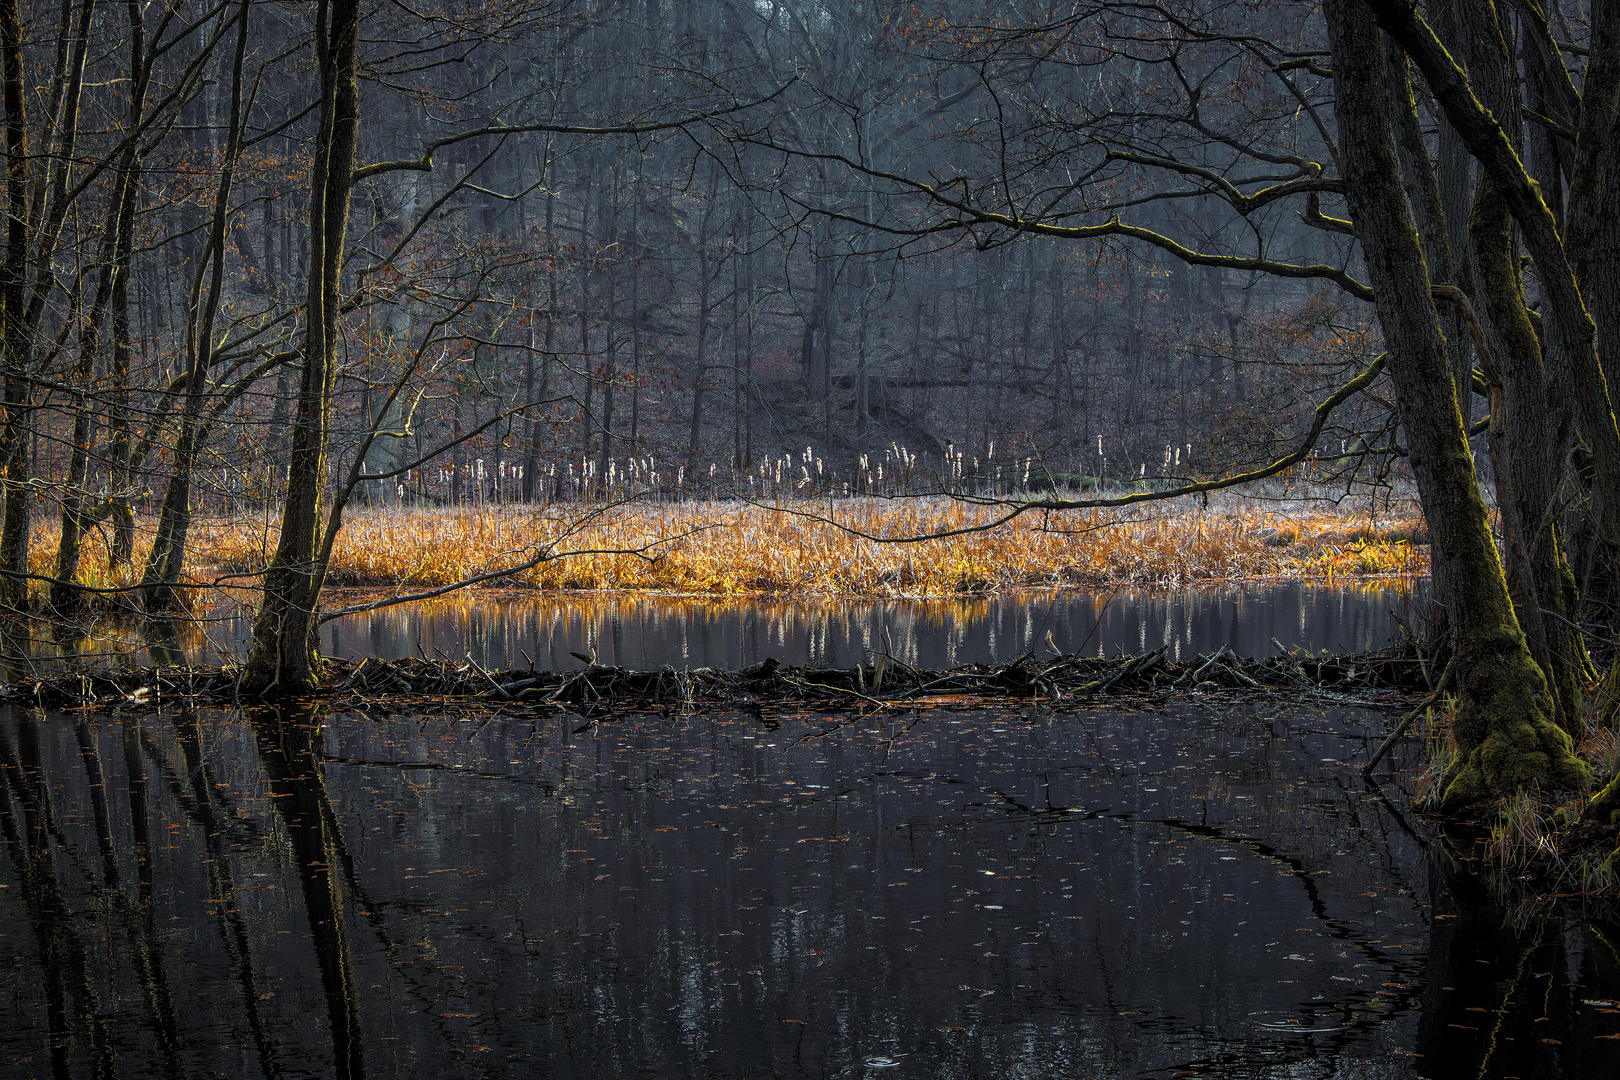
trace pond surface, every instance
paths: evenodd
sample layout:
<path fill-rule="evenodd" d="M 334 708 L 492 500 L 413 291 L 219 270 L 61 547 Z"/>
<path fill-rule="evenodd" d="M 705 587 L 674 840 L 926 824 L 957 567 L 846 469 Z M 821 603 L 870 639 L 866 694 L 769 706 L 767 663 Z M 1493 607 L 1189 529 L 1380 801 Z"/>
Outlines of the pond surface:
<path fill-rule="evenodd" d="M 1294 583 L 1232 585 L 1194 589 L 1002 594 L 983 598 L 871 602 L 688 599 L 630 594 L 560 595 L 480 590 L 333 619 L 321 628 L 325 655 L 472 659 L 489 668 L 578 668 L 584 663 L 574 654 L 593 654 L 603 663 L 635 668 L 743 667 L 772 655 L 786 665 L 852 666 L 880 652 L 928 669 L 1007 661 L 1032 650 L 1100 655 L 1135 654 L 1163 647 L 1174 661 L 1229 645 L 1241 656 L 1267 656 L 1280 649 L 1340 653 L 1369 651 L 1391 642 L 1420 605 L 1410 581 L 1390 581 L 1330 589 Z M 249 636 L 252 613 L 233 608 L 209 613 L 198 623 L 39 626 L 29 642 L 0 636 L 0 659 L 29 656 L 35 664 L 65 657 L 95 664 L 222 663 L 241 656 Z M 10 679 L 26 670 L 26 664 L 12 662 Z"/>
<path fill-rule="evenodd" d="M 1390 581 L 1329 589 L 1296 583 L 1231 585 L 1179 590 L 1129 590 L 1002 594 L 980 598 L 876 602 L 683 599 L 639 594 L 546 594 L 479 590 L 332 619 L 321 627 L 322 653 L 349 658 L 418 656 L 473 660 L 490 669 L 570 669 L 584 666 L 579 655 L 594 655 L 602 663 L 639 669 L 749 666 L 772 655 L 786 665 L 850 667 L 881 651 L 918 668 L 939 669 L 974 663 L 999 664 L 1034 650 L 1097 655 L 1137 654 L 1163 647 L 1172 661 L 1229 646 L 1241 656 L 1268 656 L 1280 649 L 1340 653 L 1363 652 L 1389 644 L 1421 605 L 1408 581 Z M 197 622 L 38 626 L 29 641 L 0 626 L 0 656 L 11 679 L 36 666 L 66 658 L 93 665 L 217 664 L 241 658 L 251 631 L 251 612 L 232 607 L 207 613 Z"/>
<path fill-rule="evenodd" d="M 938 669 L 973 663 L 1001 663 L 1033 650 L 1108 655 L 1166 648 L 1172 660 L 1230 645 L 1239 655 L 1270 656 L 1277 648 L 1356 653 L 1385 645 L 1397 634 L 1396 619 L 1410 604 L 1410 587 L 1383 584 L 1356 589 L 1327 589 L 1289 583 L 1180 590 L 1072 591 L 939 601 L 846 602 L 700 601 L 627 595 L 538 599 L 531 596 L 472 597 L 394 608 L 333 620 L 323 630 L 323 652 L 339 656 L 468 655 L 489 667 L 562 669 L 581 666 L 574 652 L 595 653 L 599 662 L 644 670 L 661 666 L 739 668 L 773 656 L 785 664 L 848 668 L 881 651 L 916 667 Z"/>
<path fill-rule="evenodd" d="M 949 711 L 611 716 L 591 725 L 572 715 L 179 712 L 120 717 L 0 712 L 0 1074 L 9 1076 L 1108 1077 L 1613 1077 L 1620 988 L 1614 927 L 1577 919 L 1512 921 L 1479 890 L 1355 769 L 1384 717 L 1331 705 L 1289 708 L 1270 698 L 1221 708 L 1194 696 L 1161 711 Z"/>

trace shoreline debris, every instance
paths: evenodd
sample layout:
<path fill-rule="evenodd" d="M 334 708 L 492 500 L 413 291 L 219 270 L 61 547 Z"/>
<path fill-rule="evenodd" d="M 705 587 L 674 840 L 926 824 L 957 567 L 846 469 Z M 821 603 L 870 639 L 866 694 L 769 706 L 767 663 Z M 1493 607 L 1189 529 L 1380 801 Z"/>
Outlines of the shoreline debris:
<path fill-rule="evenodd" d="M 408 699 L 563 708 L 584 713 L 606 704 L 697 708 L 790 703 L 879 708 L 956 695 L 965 703 L 1011 698 L 1099 704 L 1115 694 L 1157 697 L 1193 691 L 1321 691 L 1409 695 L 1424 688 L 1423 667 L 1417 658 L 1404 650 L 1342 656 L 1279 655 L 1261 659 L 1240 657 L 1225 647 L 1184 661 L 1167 660 L 1165 649 L 1115 658 L 1027 653 L 1000 665 L 969 665 L 946 670 L 917 669 L 885 653 L 853 668 L 783 667 L 775 657 L 736 671 L 711 668 L 638 670 L 592 662 L 574 671 L 490 670 L 469 658 L 462 662 L 423 658 L 325 660 L 325 679 L 309 699 L 374 704 Z M 166 705 L 240 704 L 238 668 L 167 666 L 25 677 L 0 686 L 0 703 L 113 711 L 156 708 Z"/>

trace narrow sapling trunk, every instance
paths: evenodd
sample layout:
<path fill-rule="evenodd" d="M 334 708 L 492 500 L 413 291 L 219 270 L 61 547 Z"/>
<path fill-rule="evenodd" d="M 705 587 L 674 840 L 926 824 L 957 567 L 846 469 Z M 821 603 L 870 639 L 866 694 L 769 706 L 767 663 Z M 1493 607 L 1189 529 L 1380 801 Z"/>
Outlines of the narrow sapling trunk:
<path fill-rule="evenodd" d="M 17 0 L 0 0 L 0 77 L 3 81 L 5 132 L 7 230 L 4 258 L 0 265 L 0 362 L 4 369 L 4 412 L 0 427 L 0 479 L 4 485 L 5 503 L 0 522 L 0 611 L 19 612 L 26 606 L 29 507 L 26 456 L 29 439 L 29 350 L 25 306 L 25 281 L 29 241 L 27 199 L 28 159 L 21 14 Z"/>
<path fill-rule="evenodd" d="M 78 356 L 73 375 L 74 426 L 71 442 L 67 486 L 62 499 L 59 538 L 54 576 L 49 592 L 50 607 L 64 614 L 78 606 L 81 592 L 72 584 L 80 563 L 83 533 L 87 522 L 85 485 L 91 452 L 90 440 L 93 418 L 88 392 L 111 291 L 112 277 L 111 259 L 107 259 L 100 274 L 92 310 L 81 331 Z M 106 227 L 104 248 L 109 254 L 115 243 L 116 220 L 109 220 Z"/>
<path fill-rule="evenodd" d="M 359 17 L 358 0 L 321 0 L 316 9 L 315 41 L 322 87 L 320 118 L 310 184 L 310 252 L 303 368 L 292 431 L 287 490 L 278 546 L 265 575 L 261 607 L 255 619 L 252 644 L 241 684 L 244 691 L 262 694 L 313 689 L 319 675 L 316 608 L 325 571 L 318 558 L 337 365 L 336 343 L 340 316 L 340 279 L 353 178 L 359 106 L 356 64 Z"/>
<path fill-rule="evenodd" d="M 152 548 L 142 574 L 142 600 L 149 613 L 169 612 L 181 606 L 179 587 L 191 521 L 191 482 L 210 425 L 204 414 L 212 353 L 212 326 L 220 306 L 225 282 L 225 252 L 231 208 L 232 185 L 241 143 L 243 65 L 248 41 L 250 0 L 241 0 L 237 15 L 237 38 L 232 69 L 230 115 L 226 145 L 219 167 L 211 226 L 188 296 L 187 341 L 188 362 L 180 434 L 174 450 L 173 472 L 162 506 Z"/>

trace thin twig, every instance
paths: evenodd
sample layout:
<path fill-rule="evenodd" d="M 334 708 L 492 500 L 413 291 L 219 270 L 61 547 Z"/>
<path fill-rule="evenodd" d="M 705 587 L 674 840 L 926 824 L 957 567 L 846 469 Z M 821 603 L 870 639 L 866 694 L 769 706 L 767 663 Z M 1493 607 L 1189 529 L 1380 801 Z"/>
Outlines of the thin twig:
<path fill-rule="evenodd" d="M 1370 777 L 1377 764 L 1393 746 L 1405 733 L 1410 724 L 1438 700 L 1444 691 L 1451 677 L 1456 660 L 1454 652 L 1433 692 L 1415 709 L 1406 715 L 1378 748 L 1362 771 L 1363 777 Z"/>

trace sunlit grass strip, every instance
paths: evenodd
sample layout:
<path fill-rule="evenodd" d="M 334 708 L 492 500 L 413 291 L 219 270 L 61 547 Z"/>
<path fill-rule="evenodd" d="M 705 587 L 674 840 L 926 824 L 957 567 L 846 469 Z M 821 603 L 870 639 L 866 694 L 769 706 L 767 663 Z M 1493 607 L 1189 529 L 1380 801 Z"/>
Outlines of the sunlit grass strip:
<path fill-rule="evenodd" d="M 991 519 L 993 511 L 946 500 L 844 500 L 783 504 L 782 509 L 726 502 L 638 505 L 614 508 L 581 526 L 575 506 L 379 511 L 351 517 L 334 549 L 329 581 L 333 586 L 440 586 L 523 563 L 542 548 L 556 555 L 499 583 L 550 590 L 640 590 L 689 595 L 783 595 L 891 598 L 962 595 L 1016 589 L 1125 584 L 1171 585 L 1251 578 L 1330 579 L 1334 577 L 1422 573 L 1428 565 L 1420 527 L 1412 519 L 1371 525 L 1363 518 L 1318 513 L 1287 515 L 1261 508 L 1124 514 L 1090 511 L 1020 518 L 990 531 L 911 543 L 888 543 L 851 534 L 839 524 L 879 537 L 898 538 L 970 528 Z M 196 560 L 227 570 L 253 571 L 274 545 L 260 521 L 196 530 Z"/>
<path fill-rule="evenodd" d="M 83 537 L 79 564 L 73 581 L 91 590 L 81 597 L 81 602 L 90 607 L 115 607 L 135 605 L 136 601 L 131 592 L 139 583 L 151 549 L 155 523 L 153 519 L 137 516 L 133 552 L 130 563 L 114 568 L 111 564 L 111 528 L 105 522 L 86 531 Z M 28 583 L 31 597 L 39 601 L 49 592 L 51 579 L 55 574 L 60 535 L 60 518 L 53 514 L 34 519 L 30 540 L 28 565 L 29 573 L 38 576 Z M 210 561 L 199 560 L 193 555 L 187 560 L 186 573 L 177 592 L 182 602 L 189 605 L 199 599 L 201 586 L 207 583 L 194 576 L 205 573 L 210 581 L 215 575 Z"/>

